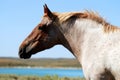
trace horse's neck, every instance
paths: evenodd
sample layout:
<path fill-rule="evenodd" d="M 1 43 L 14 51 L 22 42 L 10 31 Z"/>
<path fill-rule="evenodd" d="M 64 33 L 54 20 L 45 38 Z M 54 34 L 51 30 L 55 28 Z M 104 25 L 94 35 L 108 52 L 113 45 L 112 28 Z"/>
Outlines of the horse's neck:
<path fill-rule="evenodd" d="M 100 35 L 101 32 L 102 34 L 102 30 L 103 26 L 102 25 L 97 23 L 97 22 L 91 20 L 83 19 L 84 20 L 80 19 L 79 21 L 79 19 L 75 21 L 74 24 L 71 24 L 71 22 L 69 26 L 68 23 L 66 25 L 65 23 L 63 27 L 65 31 L 63 31 L 63 33 L 65 37 L 68 42 L 68 45 L 64 45 L 68 47 L 65 48 L 68 48 L 75 56 L 75 57 L 79 59 L 80 62 L 80 60 L 84 44 L 85 43 L 92 38 L 92 39 L 95 39 L 99 37 Z M 94 41 L 96 40 L 92 40 Z"/>

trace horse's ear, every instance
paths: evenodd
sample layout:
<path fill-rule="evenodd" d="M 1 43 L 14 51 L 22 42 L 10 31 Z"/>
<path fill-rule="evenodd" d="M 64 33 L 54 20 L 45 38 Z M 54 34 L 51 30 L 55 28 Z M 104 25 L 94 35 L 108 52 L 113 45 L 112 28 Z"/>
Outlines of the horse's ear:
<path fill-rule="evenodd" d="M 49 18 L 53 19 L 54 15 L 53 14 L 50 10 L 46 4 L 42 7 L 44 7 L 44 14 L 48 16 Z"/>

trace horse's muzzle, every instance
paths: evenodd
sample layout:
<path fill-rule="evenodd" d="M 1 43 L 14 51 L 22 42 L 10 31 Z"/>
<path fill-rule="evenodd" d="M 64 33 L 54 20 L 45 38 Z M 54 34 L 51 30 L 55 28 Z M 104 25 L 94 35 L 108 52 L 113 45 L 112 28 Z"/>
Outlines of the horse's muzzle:
<path fill-rule="evenodd" d="M 26 48 L 20 48 L 19 51 L 19 57 L 24 59 L 28 59 L 32 56 L 30 55 L 32 54 L 26 53 Z"/>

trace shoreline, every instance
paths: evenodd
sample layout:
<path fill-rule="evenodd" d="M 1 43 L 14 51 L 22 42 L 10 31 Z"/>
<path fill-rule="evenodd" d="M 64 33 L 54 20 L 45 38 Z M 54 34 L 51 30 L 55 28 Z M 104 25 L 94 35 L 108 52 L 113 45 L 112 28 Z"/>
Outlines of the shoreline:
<path fill-rule="evenodd" d="M 1 68 L 21 68 L 25 69 L 23 68 L 30 69 L 32 68 L 37 69 L 81 69 L 82 70 L 81 66 L 80 68 L 78 67 L 47 67 L 37 66 L 39 67 L 35 66 L 37 67 L 26 66 L 22 67 L 24 66 L 18 66 L 8 67 L 4 66 L 6 67 L 0 67 Z"/>

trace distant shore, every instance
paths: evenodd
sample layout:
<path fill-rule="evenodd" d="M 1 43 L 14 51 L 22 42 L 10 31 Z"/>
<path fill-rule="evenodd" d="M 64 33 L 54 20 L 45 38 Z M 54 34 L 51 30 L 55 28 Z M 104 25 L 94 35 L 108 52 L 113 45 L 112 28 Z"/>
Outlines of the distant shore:
<path fill-rule="evenodd" d="M 27 60 L 15 58 L 7 58 L 1 57 L 0 60 L 0 67 L 28 67 L 28 68 L 32 67 L 36 68 L 34 67 L 38 68 L 36 67 L 45 68 L 81 68 L 80 64 L 79 63 L 76 59 L 72 58 L 62 58 L 54 59 L 48 58 L 44 58 L 40 59 L 42 58 L 27 59 Z"/>
<path fill-rule="evenodd" d="M 81 69 L 81 67 L 43 67 L 39 66 L 37 67 L 25 66 L 12 66 L 14 67 L 10 66 L 12 67 L 6 66 L 2 66 L 4 67 L 0 67 L 1 68 L 21 68 L 25 69 L 23 68 L 27 69 L 25 68 L 31 69 L 29 68 L 40 69 L 68 69 L 66 70 L 71 69 L 69 70 L 74 69 Z"/>

